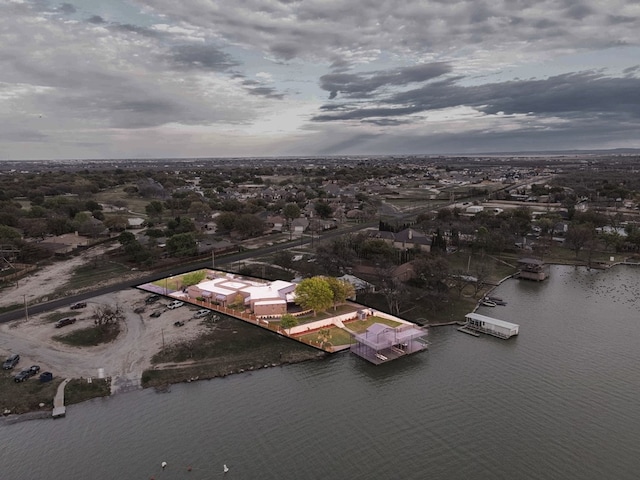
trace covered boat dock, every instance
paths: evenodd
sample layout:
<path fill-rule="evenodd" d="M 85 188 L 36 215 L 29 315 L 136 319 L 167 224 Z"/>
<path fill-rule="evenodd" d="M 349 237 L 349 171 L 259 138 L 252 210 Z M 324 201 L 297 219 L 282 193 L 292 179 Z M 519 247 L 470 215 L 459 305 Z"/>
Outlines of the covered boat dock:
<path fill-rule="evenodd" d="M 355 354 L 376 365 L 388 362 L 397 358 L 427 349 L 427 330 L 416 325 L 411 325 L 405 324 L 398 327 L 393 327 L 380 323 L 373 323 L 364 333 L 358 334 L 354 334 L 354 342 L 351 347 L 351 351 Z"/>
<path fill-rule="evenodd" d="M 466 322 L 464 326 L 467 329 L 495 336 L 502 339 L 506 339 L 519 334 L 519 325 L 479 314 L 475 313 L 470 313 L 465 316 Z"/>

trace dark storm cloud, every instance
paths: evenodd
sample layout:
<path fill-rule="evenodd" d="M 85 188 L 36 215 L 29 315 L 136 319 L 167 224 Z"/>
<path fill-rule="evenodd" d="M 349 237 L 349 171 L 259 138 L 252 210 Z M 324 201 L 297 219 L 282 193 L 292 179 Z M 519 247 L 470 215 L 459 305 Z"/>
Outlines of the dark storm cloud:
<path fill-rule="evenodd" d="M 110 26 L 111 30 L 127 33 L 132 33 L 147 37 L 153 38 L 157 38 L 165 36 L 165 34 L 161 32 L 149 28 L 136 25 L 128 24 L 123 24 L 115 23 Z"/>
<path fill-rule="evenodd" d="M 97 25 L 106 23 L 104 19 L 100 16 L 98 15 L 94 15 L 87 19 L 87 22 L 93 24 Z"/>
<path fill-rule="evenodd" d="M 58 8 L 57 10 L 65 14 L 71 14 L 76 13 L 76 7 L 73 5 L 69 3 L 62 3 Z"/>
<path fill-rule="evenodd" d="M 252 95 L 261 96 L 272 99 L 283 99 L 285 95 L 281 93 L 277 93 L 277 90 L 271 87 L 267 87 L 261 86 L 263 87 L 249 88 L 248 87 L 247 92 Z"/>
<path fill-rule="evenodd" d="M 225 71 L 240 64 L 226 53 L 212 45 L 194 44 L 186 44 L 173 47 L 169 58 L 174 62 L 183 67 L 187 68 L 217 71 Z"/>
<path fill-rule="evenodd" d="M 341 111 L 334 106 L 325 105 L 322 110 L 330 113 L 315 116 L 313 120 L 323 122 L 337 120 L 360 120 L 383 117 L 392 117 L 454 107 L 469 106 L 488 114 L 531 114 L 539 116 L 557 116 L 565 118 L 574 118 L 604 115 L 622 115 L 629 118 L 640 119 L 640 79 L 632 77 L 614 78 L 591 72 L 560 75 L 541 80 L 520 80 L 475 86 L 461 86 L 453 79 L 430 83 L 422 87 L 394 94 L 378 99 L 379 106 L 374 108 L 352 104 L 343 107 Z"/>
<path fill-rule="evenodd" d="M 322 89 L 330 92 L 330 99 L 335 98 L 339 93 L 350 98 L 368 98 L 381 88 L 389 86 L 402 86 L 412 83 L 424 82 L 451 72 L 451 66 L 444 62 L 437 62 L 394 69 L 386 71 L 379 71 L 355 74 L 349 73 L 334 73 L 325 75 L 320 78 L 320 85 Z"/>

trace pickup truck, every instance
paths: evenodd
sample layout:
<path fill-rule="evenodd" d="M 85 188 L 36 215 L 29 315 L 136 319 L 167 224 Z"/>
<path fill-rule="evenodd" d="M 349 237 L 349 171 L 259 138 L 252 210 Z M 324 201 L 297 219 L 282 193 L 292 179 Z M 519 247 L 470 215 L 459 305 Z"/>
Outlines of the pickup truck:
<path fill-rule="evenodd" d="M 68 317 L 70 318 L 65 318 L 58 320 L 55 324 L 55 328 L 59 328 L 72 324 L 76 322 L 75 318 Z"/>
<path fill-rule="evenodd" d="M 84 308 L 88 305 L 87 304 L 86 302 L 78 302 L 70 306 L 70 309 L 79 309 Z"/>

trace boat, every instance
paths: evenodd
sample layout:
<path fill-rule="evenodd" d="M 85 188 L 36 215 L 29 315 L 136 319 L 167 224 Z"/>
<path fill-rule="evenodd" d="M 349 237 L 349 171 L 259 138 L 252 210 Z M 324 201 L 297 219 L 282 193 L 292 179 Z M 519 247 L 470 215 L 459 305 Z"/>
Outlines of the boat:
<path fill-rule="evenodd" d="M 502 299 L 503 298 L 491 296 L 488 296 L 484 299 L 496 304 L 497 305 L 507 305 L 507 302 Z"/>
<path fill-rule="evenodd" d="M 481 305 L 489 307 L 493 307 L 497 306 L 496 302 L 486 299 L 484 299 L 481 303 Z"/>

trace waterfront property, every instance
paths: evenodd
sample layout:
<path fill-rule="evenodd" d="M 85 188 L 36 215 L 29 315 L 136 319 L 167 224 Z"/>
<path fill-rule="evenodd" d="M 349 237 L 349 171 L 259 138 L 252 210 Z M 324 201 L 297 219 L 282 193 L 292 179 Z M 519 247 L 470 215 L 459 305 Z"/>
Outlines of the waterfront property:
<path fill-rule="evenodd" d="M 139 286 L 143 290 L 224 314 L 293 339 L 330 353 L 351 349 L 356 354 L 376 364 L 427 349 L 426 329 L 400 318 L 380 312 L 376 312 L 361 305 L 348 301 L 333 310 L 317 315 L 297 305 L 295 299 L 296 284 L 280 280 L 269 281 L 222 271 L 207 269 L 202 271 L 203 280 L 193 285 L 183 286 L 181 277 L 174 277 Z M 295 317 L 297 325 L 282 327 L 280 322 L 285 313 Z"/>
<path fill-rule="evenodd" d="M 518 265 L 519 271 L 517 275 L 518 278 L 540 281 L 545 280 L 549 275 L 549 267 L 544 261 L 531 258 L 522 258 L 518 260 Z"/>
<path fill-rule="evenodd" d="M 465 317 L 466 321 L 464 329 L 488 334 L 501 338 L 506 339 L 519 334 L 519 325 L 508 322 L 483 315 L 475 313 L 468 313 Z"/>

